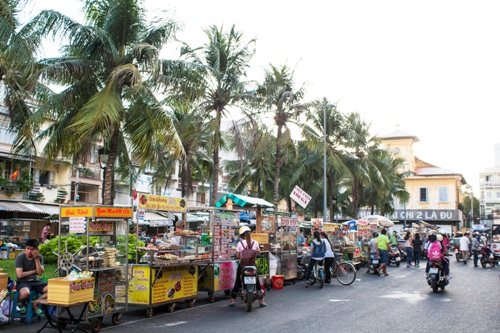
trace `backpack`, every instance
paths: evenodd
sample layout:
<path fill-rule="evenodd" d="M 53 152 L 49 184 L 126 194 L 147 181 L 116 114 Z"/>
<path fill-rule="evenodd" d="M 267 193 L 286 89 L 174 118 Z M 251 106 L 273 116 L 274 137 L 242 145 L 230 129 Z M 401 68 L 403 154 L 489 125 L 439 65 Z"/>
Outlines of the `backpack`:
<path fill-rule="evenodd" d="M 255 266 L 255 262 L 257 255 L 258 251 L 253 249 L 253 246 L 254 242 L 252 241 L 251 245 L 246 247 L 245 247 L 241 240 L 240 242 L 243 247 L 243 249 L 240 253 L 240 263 L 241 267 L 250 266 Z"/>
<path fill-rule="evenodd" d="M 429 260 L 441 260 L 442 258 L 441 244 L 437 241 L 434 241 L 429 244 L 427 255 Z"/>
<path fill-rule="evenodd" d="M 313 258 L 324 258 L 324 257 L 326 253 L 326 247 L 325 240 L 321 240 L 321 245 L 317 245 L 313 240 L 314 245 L 313 250 L 313 252 L 311 256 Z"/>

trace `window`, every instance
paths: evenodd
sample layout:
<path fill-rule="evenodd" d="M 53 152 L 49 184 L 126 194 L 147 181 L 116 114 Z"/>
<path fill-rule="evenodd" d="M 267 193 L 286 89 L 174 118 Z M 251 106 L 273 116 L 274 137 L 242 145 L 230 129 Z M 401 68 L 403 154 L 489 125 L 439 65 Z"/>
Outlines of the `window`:
<path fill-rule="evenodd" d="M 490 199 L 492 198 L 492 193 L 491 192 L 487 192 L 486 195 L 487 198 Z"/>
<path fill-rule="evenodd" d="M 43 186 L 49 186 L 53 185 L 54 181 L 54 172 L 44 170 L 40 170 L 39 181 L 39 183 Z"/>
<path fill-rule="evenodd" d="M 448 188 L 446 187 L 439 187 L 439 202 L 448 202 Z"/>
<path fill-rule="evenodd" d="M 491 177 L 492 176 L 488 175 L 486 177 L 485 175 L 486 182 L 490 182 L 491 181 Z"/>
<path fill-rule="evenodd" d="M 428 202 L 428 189 L 426 188 L 420 188 L 420 202 Z"/>
<path fill-rule="evenodd" d="M 496 192 L 496 197 L 499 198 L 500 198 L 500 192 Z"/>

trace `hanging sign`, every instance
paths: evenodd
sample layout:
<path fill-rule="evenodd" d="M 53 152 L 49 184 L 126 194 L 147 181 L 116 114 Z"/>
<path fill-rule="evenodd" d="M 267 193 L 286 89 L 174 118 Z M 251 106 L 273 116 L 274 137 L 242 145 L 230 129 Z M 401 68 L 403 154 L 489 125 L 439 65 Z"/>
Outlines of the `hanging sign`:
<path fill-rule="evenodd" d="M 182 212 L 187 211 L 187 204 L 184 198 L 162 196 L 142 193 L 138 193 L 138 208 L 143 209 L 152 209 L 162 211 L 178 211 Z"/>
<path fill-rule="evenodd" d="M 302 208 L 306 208 L 312 197 L 296 185 L 292 191 L 290 195 L 291 200 L 292 199 L 299 204 Z"/>
<path fill-rule="evenodd" d="M 86 232 L 86 222 L 85 217 L 70 217 L 69 220 L 69 233 L 73 233 L 82 234 Z"/>

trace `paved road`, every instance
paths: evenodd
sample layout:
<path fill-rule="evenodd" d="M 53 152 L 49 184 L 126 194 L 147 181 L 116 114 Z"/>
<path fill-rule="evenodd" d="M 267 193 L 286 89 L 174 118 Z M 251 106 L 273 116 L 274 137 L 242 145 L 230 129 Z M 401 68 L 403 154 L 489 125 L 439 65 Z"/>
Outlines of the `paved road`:
<path fill-rule="evenodd" d="M 182 304 L 176 307 L 174 313 L 167 313 L 166 306 L 154 308 L 155 315 L 151 318 L 145 318 L 145 308 L 132 307 L 123 317 L 122 324 L 112 327 L 109 316 L 105 318 L 101 331 L 106 333 L 151 332 L 235 332 L 239 330 L 246 332 L 384 332 L 500 332 L 500 284 L 499 277 L 500 267 L 490 269 L 476 268 L 452 261 L 451 270 L 453 278 L 444 292 L 433 294 L 424 278 L 424 268 L 390 267 L 388 277 L 379 277 L 366 273 L 363 267 L 358 273 L 357 281 L 352 286 L 342 286 L 335 282 L 320 290 L 316 287 L 306 289 L 303 282 L 286 285 L 283 290 L 271 290 L 266 297 L 267 308 L 256 308 L 250 313 L 246 312 L 243 303 L 231 308 L 227 307 L 228 301 L 224 293 L 217 293 L 217 301 L 213 304 L 208 302 L 205 294 L 201 294 L 194 308 L 188 308 Z M 36 323 L 30 326 L 23 323 L 16 323 L 12 325 L 0 327 L 10 333 L 36 332 L 42 324 Z"/>

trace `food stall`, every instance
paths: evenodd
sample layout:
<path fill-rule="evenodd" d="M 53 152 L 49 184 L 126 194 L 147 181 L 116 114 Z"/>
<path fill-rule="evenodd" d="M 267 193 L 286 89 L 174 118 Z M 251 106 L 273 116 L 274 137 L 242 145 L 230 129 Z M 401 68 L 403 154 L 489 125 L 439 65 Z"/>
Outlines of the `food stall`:
<path fill-rule="evenodd" d="M 77 238 L 83 238 L 84 245 L 75 253 L 68 252 L 68 237 L 63 243 L 60 236 L 58 244 L 58 269 L 60 278 L 49 279 L 48 300 L 66 300 L 64 304 L 82 303 L 82 299 L 72 299 L 78 296 L 73 290 L 65 298 L 61 290 L 70 291 L 66 286 L 68 277 L 90 272 L 92 283 L 92 300 L 82 305 L 84 318 L 90 322 L 91 330 L 96 333 L 101 327 L 104 316 L 111 315 L 113 325 L 121 323 L 122 312 L 127 311 L 127 292 L 126 273 L 128 269 L 128 223 L 132 216 L 132 207 L 102 206 L 61 206 L 59 216 L 59 234 Z M 71 318 L 65 317 L 65 312 L 59 312 L 60 322 L 65 320 L 69 322 Z M 51 284 L 60 288 L 50 288 Z"/>
<path fill-rule="evenodd" d="M 146 316 L 153 317 L 153 307 L 168 304 L 167 310 L 172 313 L 176 303 L 186 302 L 189 307 L 193 307 L 198 293 L 198 265 L 210 261 L 209 254 L 211 246 L 200 243 L 198 233 L 190 230 L 174 231 L 153 244 L 149 244 L 145 247 L 136 247 L 138 252 L 146 252 L 145 260 L 131 266 L 129 276 L 128 300 L 130 304 L 146 307 Z M 186 212 L 186 201 L 182 198 L 178 198 L 139 193 L 137 205 L 138 209 L 171 212 Z"/>

